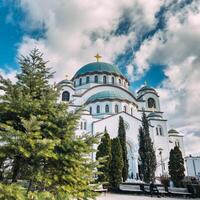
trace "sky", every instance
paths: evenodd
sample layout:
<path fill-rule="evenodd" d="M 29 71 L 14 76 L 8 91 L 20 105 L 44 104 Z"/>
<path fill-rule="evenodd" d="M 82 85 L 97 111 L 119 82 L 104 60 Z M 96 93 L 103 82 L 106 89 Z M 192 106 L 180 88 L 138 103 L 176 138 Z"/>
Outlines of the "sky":
<path fill-rule="evenodd" d="M 91 0 L 61 0 L 57 1 L 53 0 L 0 0 L 0 72 L 5 77 L 15 80 L 15 76 L 20 70 L 18 63 L 18 58 L 22 55 L 27 55 L 33 48 L 37 48 L 44 53 L 44 59 L 49 61 L 49 65 L 56 73 L 54 79 L 55 83 L 61 80 L 67 75 L 70 77 L 81 67 L 88 63 L 95 61 L 94 55 L 98 52 L 102 57 L 102 61 L 113 63 L 119 67 L 129 79 L 133 90 L 138 90 L 145 82 L 149 85 L 157 89 L 160 97 L 161 105 L 161 109 L 165 112 L 164 116 L 168 119 L 168 128 L 175 128 L 186 136 L 184 138 L 186 154 L 200 155 L 200 44 L 200 0 Z"/>

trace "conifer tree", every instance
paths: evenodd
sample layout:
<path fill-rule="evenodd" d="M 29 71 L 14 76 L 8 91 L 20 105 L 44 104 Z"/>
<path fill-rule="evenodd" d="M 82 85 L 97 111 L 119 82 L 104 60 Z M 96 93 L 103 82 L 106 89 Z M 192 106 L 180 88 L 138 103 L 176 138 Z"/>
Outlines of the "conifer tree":
<path fill-rule="evenodd" d="M 171 149 L 170 154 L 168 166 L 169 168 L 169 173 L 171 177 L 172 181 L 173 181 L 175 186 L 178 187 L 181 185 L 181 181 L 182 181 L 185 175 L 184 172 L 185 171 L 184 164 L 184 160 L 182 156 L 182 154 L 178 146 L 175 146 L 174 149 Z"/>
<path fill-rule="evenodd" d="M 110 185 L 112 190 L 117 190 L 119 189 L 119 185 L 122 181 L 122 175 L 123 163 L 122 150 L 120 142 L 118 137 L 111 140 L 111 151 L 112 153 L 110 167 Z"/>
<path fill-rule="evenodd" d="M 93 151 L 93 144 L 97 143 L 97 138 L 86 134 L 79 137 L 75 136 L 75 131 L 80 117 L 81 111 L 77 110 L 73 113 L 68 111 L 68 104 L 64 103 L 60 103 L 57 101 L 60 88 L 52 85 L 48 82 L 54 75 L 47 66 L 47 62 L 43 61 L 42 54 L 35 48 L 29 55 L 20 59 L 21 72 L 17 76 L 17 82 L 13 83 L 9 80 L 0 77 L 0 89 L 3 94 L 0 97 L 0 168 L 1 175 L 0 180 L 0 193 L 8 195 L 3 199 L 9 199 L 7 190 L 13 195 L 18 191 L 19 195 L 25 195 L 23 199 L 36 199 L 40 197 L 43 199 L 71 199 L 75 198 L 80 199 L 94 198 L 93 188 L 89 184 L 93 181 L 94 173 L 98 163 L 92 161 L 90 155 Z M 28 183 L 28 187 L 22 188 L 18 183 L 18 179 Z M 11 178 L 12 184 L 4 184 L 9 182 Z"/>
<path fill-rule="evenodd" d="M 120 115 L 119 120 L 119 122 L 118 135 L 122 149 L 123 163 L 123 169 L 122 173 L 123 181 L 126 181 L 128 176 L 128 164 L 127 153 L 126 138 L 126 132 L 123 118 Z"/>
<path fill-rule="evenodd" d="M 145 113 L 143 111 L 142 120 L 142 126 L 139 130 L 139 149 L 140 163 L 140 167 L 142 175 L 144 181 L 148 183 L 153 180 L 155 176 L 156 164 L 156 158 L 155 151 L 153 145 L 153 143 L 150 136 L 149 129 L 149 124 Z"/>
<path fill-rule="evenodd" d="M 111 140 L 109 135 L 106 129 L 106 127 L 104 133 L 104 134 L 101 139 L 101 141 L 97 149 L 96 158 L 98 161 L 101 158 L 105 158 L 105 159 L 102 164 L 103 165 L 99 167 L 98 170 L 100 172 L 98 176 L 98 181 L 101 182 L 109 182 L 109 173 L 111 157 Z"/>

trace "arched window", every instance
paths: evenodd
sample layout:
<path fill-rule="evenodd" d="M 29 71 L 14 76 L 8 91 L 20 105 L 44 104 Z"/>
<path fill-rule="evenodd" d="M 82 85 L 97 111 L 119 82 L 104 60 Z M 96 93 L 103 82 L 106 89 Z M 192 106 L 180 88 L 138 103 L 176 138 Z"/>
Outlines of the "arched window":
<path fill-rule="evenodd" d="M 131 115 L 133 115 L 133 108 L 131 108 Z"/>
<path fill-rule="evenodd" d="M 109 113 L 109 105 L 106 105 L 105 108 L 105 112 L 108 113 Z"/>
<path fill-rule="evenodd" d="M 121 86 L 121 79 L 119 79 L 119 83 Z"/>
<path fill-rule="evenodd" d="M 80 78 L 79 80 L 79 84 L 81 87 L 82 83 L 82 78 Z"/>
<path fill-rule="evenodd" d="M 88 84 L 90 81 L 90 77 L 88 75 L 86 78 L 86 83 Z"/>
<path fill-rule="evenodd" d="M 83 127 L 83 122 L 81 122 L 80 128 L 82 131 Z"/>
<path fill-rule="evenodd" d="M 175 142 L 175 146 L 180 147 L 180 144 L 178 140 L 176 141 Z"/>
<path fill-rule="evenodd" d="M 116 83 L 115 82 L 115 80 L 113 76 L 112 78 L 112 84 Z"/>
<path fill-rule="evenodd" d="M 127 110 L 127 107 L 125 105 L 124 107 L 124 111 L 126 114 Z"/>
<path fill-rule="evenodd" d="M 162 135 L 164 135 L 162 127 L 159 125 L 156 127 L 156 135 L 164 136 Z"/>
<path fill-rule="evenodd" d="M 88 129 L 87 128 L 87 124 L 85 120 L 84 125 L 84 130 Z"/>
<path fill-rule="evenodd" d="M 62 94 L 62 101 L 69 101 L 70 97 L 70 93 L 68 91 L 64 91 Z"/>
<path fill-rule="evenodd" d="M 148 101 L 148 108 L 156 108 L 156 104 L 154 99 L 153 98 L 149 98 Z"/>
<path fill-rule="evenodd" d="M 103 76 L 103 83 L 106 84 L 107 82 L 107 77 L 105 76 Z"/>
<path fill-rule="evenodd" d="M 163 134 L 163 131 L 161 125 L 159 128 L 160 136 L 164 135 Z"/>
<path fill-rule="evenodd" d="M 118 105 L 115 105 L 115 113 L 118 113 L 119 112 L 119 108 Z"/>
<path fill-rule="evenodd" d="M 156 135 L 159 135 L 159 130 L 157 126 L 156 129 Z"/>
<path fill-rule="evenodd" d="M 126 81 L 124 81 L 124 87 L 126 87 Z"/>
<path fill-rule="evenodd" d="M 94 82 L 97 83 L 98 83 L 98 78 L 97 74 L 94 78 Z"/>
<path fill-rule="evenodd" d="M 76 81 L 74 81 L 74 88 L 76 85 Z"/>
<path fill-rule="evenodd" d="M 98 104 L 96 108 L 96 113 L 100 113 L 100 106 Z"/>
<path fill-rule="evenodd" d="M 92 114 L 92 107 L 89 108 L 90 114 Z"/>

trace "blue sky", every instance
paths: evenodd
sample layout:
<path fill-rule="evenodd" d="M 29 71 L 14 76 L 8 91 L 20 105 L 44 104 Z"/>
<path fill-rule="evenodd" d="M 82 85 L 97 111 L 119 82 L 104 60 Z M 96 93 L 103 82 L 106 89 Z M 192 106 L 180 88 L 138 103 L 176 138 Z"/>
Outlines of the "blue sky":
<path fill-rule="evenodd" d="M 0 44 L 1 42 L 0 51 L 0 67 L 6 71 L 13 69 L 20 70 L 17 62 L 18 52 L 18 48 L 22 42 L 24 35 L 32 38 L 37 39 L 43 38 L 45 34 L 45 30 L 41 27 L 37 27 L 31 28 L 27 27 L 24 20 L 27 16 L 27 12 L 21 7 L 19 1 L 8 1 L 8 3 L 2 1 L 0 5 Z M 162 20 L 163 16 L 162 8 L 155 16 L 159 19 L 156 26 L 146 32 L 144 31 L 142 35 L 138 36 L 138 39 L 136 43 L 134 43 L 132 47 L 135 50 L 128 49 L 120 54 L 113 60 L 124 72 L 124 65 L 128 65 L 130 63 L 133 56 L 132 54 L 137 51 L 142 43 L 142 41 L 149 37 L 153 36 L 156 31 L 164 27 Z M 164 68 L 162 65 L 152 64 L 150 68 L 145 75 L 138 80 L 133 83 L 132 86 L 135 89 L 141 86 L 145 81 L 152 86 L 155 87 L 159 85 L 165 77 L 163 70 Z M 113 34 L 118 35 L 124 35 L 128 34 L 131 25 L 128 16 L 124 16 L 121 20 L 116 28 L 113 32 Z"/>
<path fill-rule="evenodd" d="M 98 51 L 103 57 L 102 61 L 114 63 L 122 70 L 131 81 L 131 85 L 134 90 L 138 89 L 145 81 L 151 86 L 156 88 L 160 96 L 161 107 L 169 120 L 169 127 L 176 128 L 186 134 L 186 138 L 189 144 L 194 144 L 188 146 L 189 151 L 194 152 L 198 145 L 200 133 L 200 115 L 198 111 L 200 110 L 200 84 L 198 84 L 200 75 L 200 28 L 200 0 L 125 0 L 102 0 L 100 4 L 98 0 L 89 1 L 75 0 L 61 0 L 57 1 L 47 0 L 36 0 L 32 1 L 24 0 L 2 0 L 0 3 L 0 71 L 3 75 L 13 79 L 15 74 L 19 69 L 17 62 L 17 57 L 22 54 L 26 55 L 35 47 L 40 49 L 44 54 L 44 59 L 49 61 L 49 65 L 56 72 L 54 80 L 57 82 L 65 78 L 66 73 L 70 78 L 82 66 L 95 60 L 94 57 Z"/>

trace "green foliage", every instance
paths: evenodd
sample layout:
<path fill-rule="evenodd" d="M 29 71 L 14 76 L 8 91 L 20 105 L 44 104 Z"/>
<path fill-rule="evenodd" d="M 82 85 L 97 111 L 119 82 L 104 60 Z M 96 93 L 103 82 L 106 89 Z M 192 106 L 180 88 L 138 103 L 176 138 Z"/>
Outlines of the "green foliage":
<path fill-rule="evenodd" d="M 122 181 L 122 177 L 123 161 L 122 150 L 121 145 L 119 139 L 120 138 L 115 138 L 111 140 L 111 148 L 112 156 L 110 166 L 110 185 L 112 190 L 117 190 L 119 189 L 119 185 Z"/>
<path fill-rule="evenodd" d="M 16 184 L 1 184 L 0 182 L 0 199 L 3 200 L 24 200 L 26 199 L 25 194 L 25 189 L 22 187 Z"/>
<path fill-rule="evenodd" d="M 97 166 L 97 162 L 92 161 L 90 154 L 94 152 L 93 146 L 99 139 L 87 134 L 77 137 L 75 132 L 81 113 L 81 109 L 74 112 L 68 112 L 68 104 L 57 102 L 60 87 L 49 84 L 49 79 L 53 76 L 42 57 L 42 54 L 37 50 L 33 50 L 29 56 L 20 58 L 21 73 L 17 75 L 17 82 L 13 83 L 9 80 L 0 77 L 0 90 L 4 93 L 0 97 L 0 144 L 0 181 L 2 190 L 11 189 L 14 195 L 20 194 L 21 187 L 26 189 L 25 197 L 32 195 L 34 199 L 71 199 L 76 198 L 81 199 L 92 198 L 96 197 L 93 191 L 95 186 L 91 188 L 90 183 L 93 182 L 94 172 Z M 18 186 L 19 180 L 22 180 L 27 183 L 20 187 Z M 10 181 L 17 184 L 7 184 Z M 15 193 L 14 187 L 16 187 L 16 194 Z"/>
<path fill-rule="evenodd" d="M 109 173 L 111 158 L 111 140 L 109 134 L 108 135 L 106 128 L 103 137 L 102 135 L 101 141 L 97 149 L 96 158 L 98 160 L 105 158 L 102 163 L 100 167 L 99 165 L 98 172 L 99 172 L 98 177 L 98 181 L 101 182 L 109 182 Z"/>
<path fill-rule="evenodd" d="M 127 153 L 126 138 L 126 132 L 123 118 L 120 115 L 119 120 L 119 122 L 118 135 L 122 149 L 123 163 L 123 168 L 122 173 L 123 181 L 126 181 L 128 176 L 128 164 Z"/>
<path fill-rule="evenodd" d="M 153 143 L 150 136 L 149 129 L 149 124 L 146 116 L 144 112 L 143 111 L 142 122 L 142 126 L 139 130 L 139 149 L 140 163 L 140 167 L 142 175 L 144 181 L 148 183 L 154 179 L 155 178 L 156 162 L 156 158 L 155 151 L 153 145 Z"/>
<path fill-rule="evenodd" d="M 175 146 L 174 149 L 171 149 L 170 154 L 169 162 L 168 165 L 169 169 L 169 173 L 171 177 L 172 181 L 173 181 L 175 186 L 178 187 L 181 185 L 181 181 L 182 181 L 185 175 L 184 172 L 185 171 L 184 164 L 184 160 L 182 156 L 182 154 L 178 146 Z"/>

